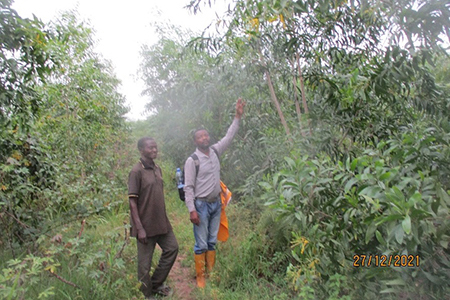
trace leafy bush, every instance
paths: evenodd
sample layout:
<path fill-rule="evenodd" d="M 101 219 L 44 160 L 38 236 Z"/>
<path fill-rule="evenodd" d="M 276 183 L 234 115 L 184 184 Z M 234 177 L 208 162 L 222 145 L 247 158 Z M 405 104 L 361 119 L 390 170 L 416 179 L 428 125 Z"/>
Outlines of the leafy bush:
<path fill-rule="evenodd" d="M 115 216 L 111 214 L 106 217 L 91 217 L 79 227 L 72 224 L 62 228 L 53 237 L 41 236 L 37 242 L 39 249 L 38 254 L 30 254 L 5 261 L 2 265 L 2 275 L 0 275 L 0 295 L 5 299 L 29 299 L 37 297 L 41 299 L 109 299 L 116 297 L 128 298 L 130 293 L 139 294 L 134 276 L 135 272 L 135 266 L 133 262 L 134 248 L 129 246 L 128 226 L 120 225 L 113 229 L 109 228 L 113 224 L 122 223 L 128 215 L 122 213 Z"/>
<path fill-rule="evenodd" d="M 446 179 L 449 152 L 448 133 L 433 128 L 406 130 L 396 138 L 378 143 L 376 148 L 368 149 L 356 157 L 336 164 L 327 155 L 313 159 L 293 153 L 292 158 L 286 157 L 284 168 L 260 183 L 267 193 L 263 197 L 276 213 L 276 225 L 270 228 L 283 228 L 275 234 L 284 234 L 287 227 L 292 233 L 291 243 L 293 262 L 289 269 L 289 275 L 294 288 L 301 289 L 308 283 L 326 282 L 339 273 L 368 283 L 359 285 L 357 291 L 370 291 L 375 283 L 382 293 L 395 293 L 403 295 L 432 295 L 436 300 L 449 292 L 448 287 L 450 260 L 448 227 L 450 228 L 449 212 L 450 198 Z M 354 268 L 354 255 L 372 255 L 415 255 L 417 267 L 380 267 Z"/>
<path fill-rule="evenodd" d="M 126 159 L 127 133 L 128 129 L 122 116 L 126 111 L 123 97 L 117 92 L 118 80 L 113 76 L 111 67 L 93 52 L 93 40 L 91 30 L 78 22 L 74 14 L 66 14 L 54 23 L 45 25 L 37 19 L 31 20 L 22 18 L 10 7 L 11 1 L 1 1 L 1 49 L 0 66 L 3 80 L 0 87 L 0 124 L 4 130 L 0 131 L 0 226 L 10 249 L 14 250 L 20 244 L 33 246 L 33 242 L 42 234 L 63 223 L 112 208 L 119 204 L 114 197 L 125 190 L 122 169 Z"/>

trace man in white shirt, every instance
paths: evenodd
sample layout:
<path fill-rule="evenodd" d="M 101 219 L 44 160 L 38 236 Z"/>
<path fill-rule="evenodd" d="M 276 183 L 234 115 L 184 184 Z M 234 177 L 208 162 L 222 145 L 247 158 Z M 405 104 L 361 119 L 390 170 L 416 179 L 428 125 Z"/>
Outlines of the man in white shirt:
<path fill-rule="evenodd" d="M 228 148 L 239 128 L 239 123 L 244 111 L 245 102 L 239 98 L 236 104 L 236 110 L 235 117 L 225 136 L 218 142 L 210 147 L 210 140 L 209 133 L 204 129 L 197 130 L 194 135 L 194 141 L 197 147 L 194 153 L 198 158 L 198 174 L 194 160 L 191 156 L 187 159 L 184 167 L 185 173 L 185 202 L 190 214 L 190 219 L 194 226 L 195 247 L 194 247 L 197 282 L 198 287 L 205 287 L 205 266 L 208 271 L 211 271 L 215 263 L 215 246 L 217 242 L 217 234 L 219 229 L 221 209 L 220 186 L 220 162 L 218 157 Z"/>

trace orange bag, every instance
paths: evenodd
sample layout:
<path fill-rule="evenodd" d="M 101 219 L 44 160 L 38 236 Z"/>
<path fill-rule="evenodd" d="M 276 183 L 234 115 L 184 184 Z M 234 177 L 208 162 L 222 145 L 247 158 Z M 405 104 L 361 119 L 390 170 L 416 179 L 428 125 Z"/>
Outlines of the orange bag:
<path fill-rule="evenodd" d="M 225 208 L 231 200 L 232 196 L 232 193 L 222 181 L 220 181 L 221 188 L 221 192 L 220 194 L 222 203 L 220 224 L 217 239 L 218 237 L 218 240 L 223 242 L 227 241 L 229 237 L 228 222 L 225 211 Z"/>

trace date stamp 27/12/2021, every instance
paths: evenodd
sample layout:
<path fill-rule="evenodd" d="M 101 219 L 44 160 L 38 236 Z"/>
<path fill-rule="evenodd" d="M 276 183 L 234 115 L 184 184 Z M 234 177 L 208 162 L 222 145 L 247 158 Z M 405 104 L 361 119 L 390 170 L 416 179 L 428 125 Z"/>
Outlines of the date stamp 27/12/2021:
<path fill-rule="evenodd" d="M 353 267 L 420 267 L 420 259 L 419 255 L 390 255 L 358 254 L 353 255 Z"/>

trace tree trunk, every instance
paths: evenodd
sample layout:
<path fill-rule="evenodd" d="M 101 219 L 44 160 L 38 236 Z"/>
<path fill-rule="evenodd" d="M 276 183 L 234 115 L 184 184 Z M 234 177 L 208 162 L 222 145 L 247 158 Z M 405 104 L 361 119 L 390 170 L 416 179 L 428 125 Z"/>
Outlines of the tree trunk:
<path fill-rule="evenodd" d="M 294 95 L 294 99 L 296 111 L 300 128 L 300 130 L 303 137 L 304 135 L 304 133 L 302 129 L 301 114 L 300 104 L 298 99 L 297 82 L 297 78 L 295 75 L 295 61 L 291 61 L 292 70 L 293 74 L 293 79 Z"/>
<path fill-rule="evenodd" d="M 264 56 L 261 51 L 261 49 L 258 45 L 258 51 L 260 56 L 260 60 L 263 66 L 264 66 L 266 79 L 268 84 L 271 96 L 272 101 L 274 104 L 277 110 L 280 119 L 282 124 L 283 125 L 289 141 L 292 142 L 292 139 L 291 134 L 283 113 L 279 102 L 276 96 L 274 88 L 269 71 L 269 69 L 266 62 L 265 61 Z"/>
<path fill-rule="evenodd" d="M 281 109 L 281 107 L 277 98 L 274 90 L 273 83 L 272 83 L 269 71 L 266 69 L 265 73 L 271 96 L 271 98 L 276 107 L 278 114 L 283 125 L 285 129 L 285 131 L 288 136 L 289 141 L 292 141 L 291 134 L 283 113 Z"/>
<path fill-rule="evenodd" d="M 301 68 L 299 55 L 297 53 L 296 55 L 297 59 L 297 63 L 299 76 L 300 82 L 300 86 L 302 98 L 302 101 L 305 114 L 308 114 L 308 110 L 304 88 L 304 81 Z"/>
<path fill-rule="evenodd" d="M 300 63 L 300 58 L 298 54 L 299 53 L 296 54 L 298 70 L 300 82 L 300 88 L 302 97 L 302 101 L 304 110 L 304 113 L 307 114 L 309 113 L 307 104 L 306 99 L 305 91 L 304 86 L 304 81 L 302 73 L 302 71 Z M 312 135 L 312 131 L 311 124 L 309 117 L 307 115 L 308 119 L 308 126 L 310 131 L 310 135 Z"/>

